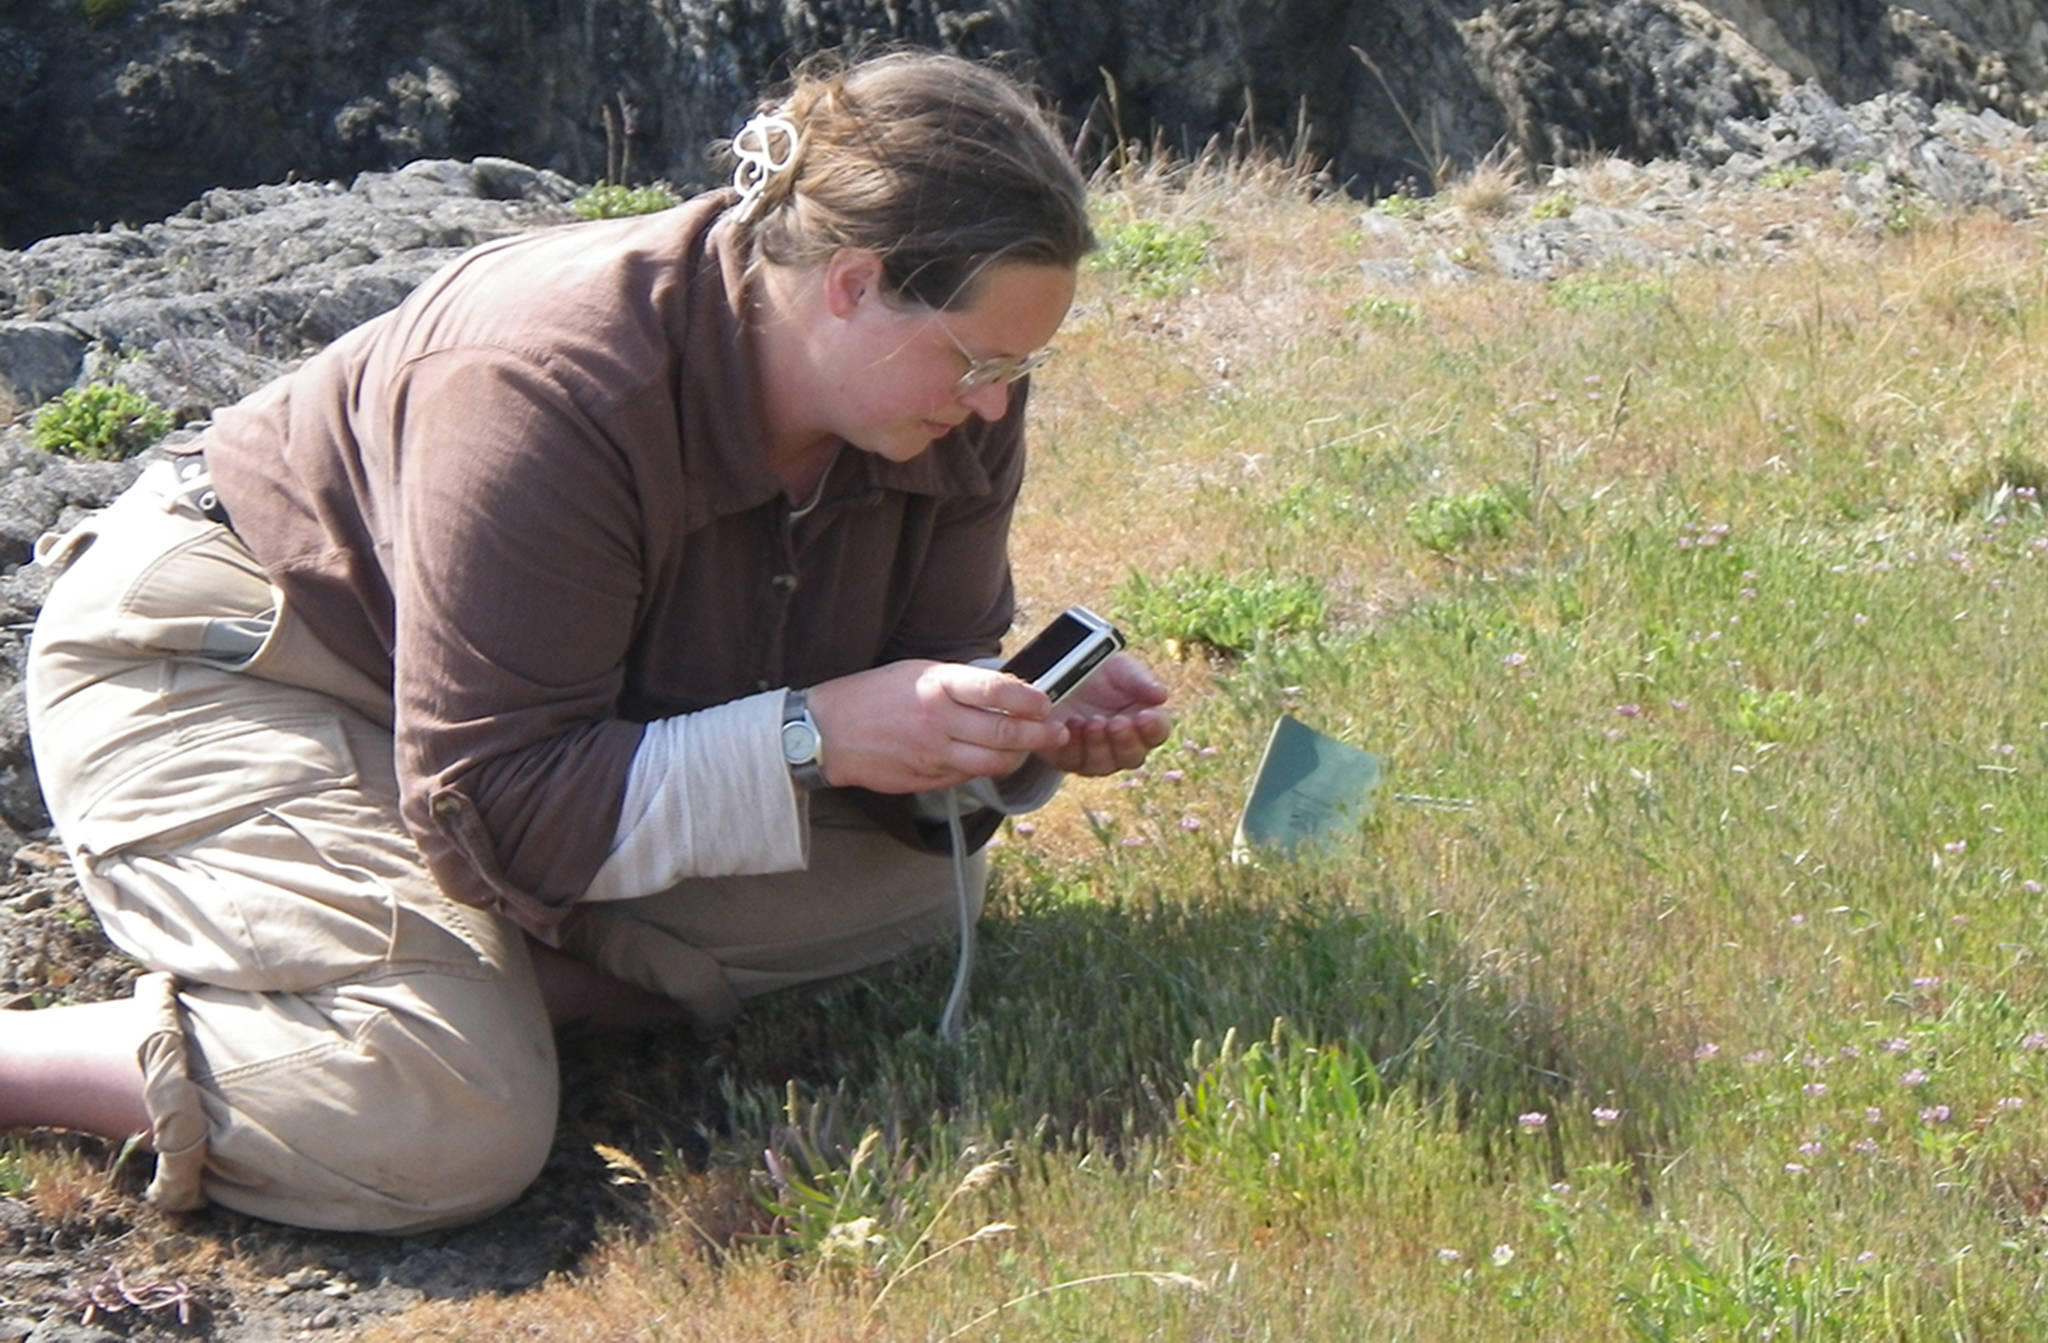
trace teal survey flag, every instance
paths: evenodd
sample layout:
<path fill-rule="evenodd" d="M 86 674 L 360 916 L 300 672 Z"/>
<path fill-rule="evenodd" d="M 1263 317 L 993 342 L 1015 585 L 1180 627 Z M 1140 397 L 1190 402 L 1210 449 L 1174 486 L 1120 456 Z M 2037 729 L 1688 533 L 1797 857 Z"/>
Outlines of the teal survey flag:
<path fill-rule="evenodd" d="M 1356 831 L 1357 824 L 1370 809 L 1372 791 L 1382 775 L 1379 757 L 1319 732 L 1289 716 L 1281 716 L 1272 730 L 1237 828 L 1232 854 L 1241 862 L 1266 851 L 1293 855 L 1306 849 L 1329 847 Z"/>

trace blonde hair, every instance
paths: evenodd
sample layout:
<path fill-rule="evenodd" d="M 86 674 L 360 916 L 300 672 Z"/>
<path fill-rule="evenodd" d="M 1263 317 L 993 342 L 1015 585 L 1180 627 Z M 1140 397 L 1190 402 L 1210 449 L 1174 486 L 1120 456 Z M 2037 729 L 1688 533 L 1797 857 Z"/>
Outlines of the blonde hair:
<path fill-rule="evenodd" d="M 1087 220 L 1085 184 L 1041 107 L 1023 85 L 993 67 L 942 54 L 904 51 L 851 63 L 828 53 L 803 62 L 785 94 L 763 101 L 754 120 L 725 148 L 772 141 L 772 168 L 747 170 L 748 195 L 739 219 L 753 260 L 798 267 L 821 263 L 843 247 L 870 250 L 881 256 L 889 295 L 935 308 L 957 308 L 971 303 L 976 279 L 986 266 L 1006 260 L 1074 268 L 1096 244 Z"/>

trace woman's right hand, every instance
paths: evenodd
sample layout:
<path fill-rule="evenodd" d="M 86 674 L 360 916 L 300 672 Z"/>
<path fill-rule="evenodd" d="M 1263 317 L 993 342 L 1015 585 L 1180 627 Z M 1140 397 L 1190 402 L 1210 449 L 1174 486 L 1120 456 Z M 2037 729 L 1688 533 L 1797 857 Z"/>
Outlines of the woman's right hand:
<path fill-rule="evenodd" d="M 1069 739 L 1065 724 L 1051 720 L 1052 704 L 1044 693 L 1014 676 L 969 664 L 909 659 L 821 683 L 809 690 L 809 705 L 823 740 L 822 768 L 828 784 L 899 794 L 953 786 L 975 777 L 1001 777 L 1016 770 L 1035 752 L 1057 750 Z"/>

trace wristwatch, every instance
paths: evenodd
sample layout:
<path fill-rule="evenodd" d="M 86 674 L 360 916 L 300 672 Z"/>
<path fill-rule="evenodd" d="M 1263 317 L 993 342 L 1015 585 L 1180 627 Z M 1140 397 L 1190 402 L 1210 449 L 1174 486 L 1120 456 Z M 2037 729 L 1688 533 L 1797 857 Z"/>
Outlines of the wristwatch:
<path fill-rule="evenodd" d="M 822 769 L 823 741 L 819 727 L 808 706 L 807 691 L 792 688 L 785 693 L 781 731 L 782 756 L 792 780 L 799 788 L 808 791 L 828 786 Z"/>

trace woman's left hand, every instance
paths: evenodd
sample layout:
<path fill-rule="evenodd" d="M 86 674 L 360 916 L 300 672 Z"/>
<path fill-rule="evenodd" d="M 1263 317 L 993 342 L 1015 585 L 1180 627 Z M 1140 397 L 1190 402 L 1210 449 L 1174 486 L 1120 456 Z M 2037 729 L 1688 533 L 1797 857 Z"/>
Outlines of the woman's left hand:
<path fill-rule="evenodd" d="M 1082 687 L 1053 710 L 1053 721 L 1064 721 L 1070 732 L 1065 746 L 1037 753 L 1046 763 L 1065 772 L 1089 776 L 1102 776 L 1138 767 L 1172 732 L 1172 717 L 1161 707 L 1169 697 L 1165 687 L 1132 655 L 1119 652 L 1104 662 Z"/>

